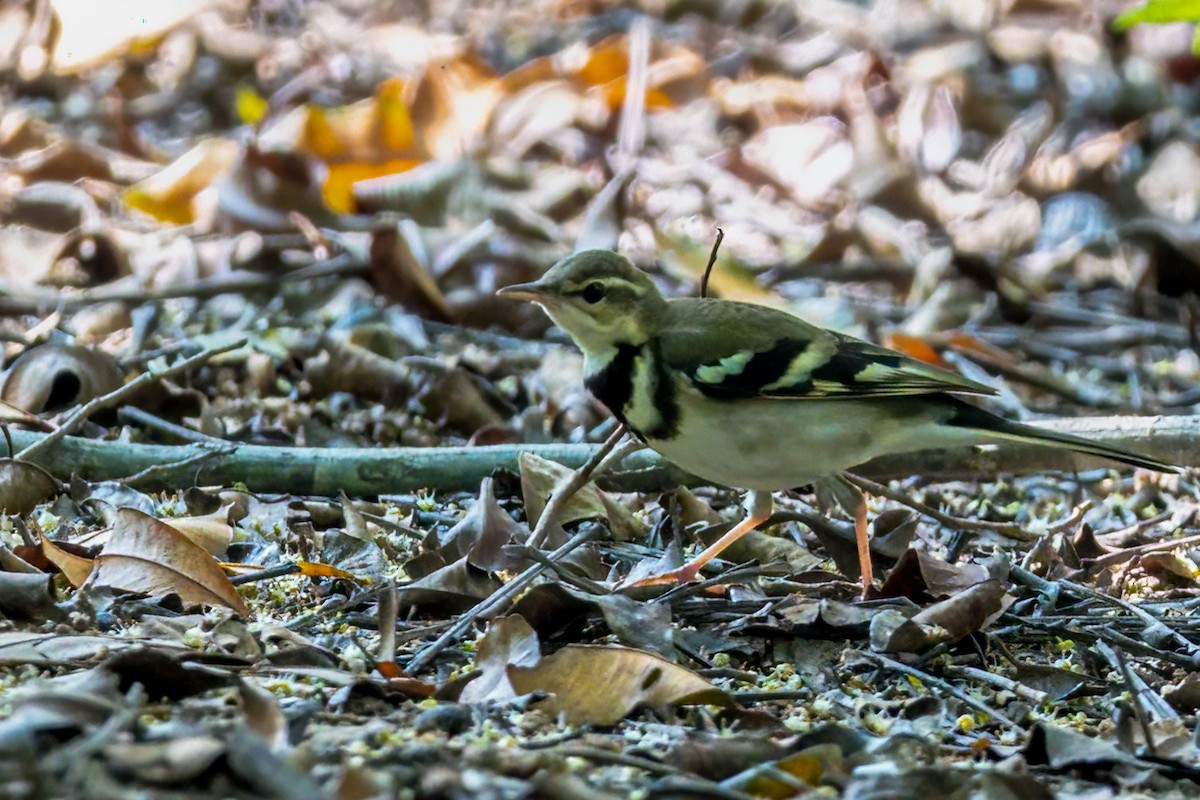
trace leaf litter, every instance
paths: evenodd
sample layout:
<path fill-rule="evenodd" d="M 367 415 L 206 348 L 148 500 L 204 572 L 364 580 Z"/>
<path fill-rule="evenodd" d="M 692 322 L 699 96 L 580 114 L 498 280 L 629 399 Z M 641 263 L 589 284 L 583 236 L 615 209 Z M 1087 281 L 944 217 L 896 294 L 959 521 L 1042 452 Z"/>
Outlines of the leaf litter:
<path fill-rule="evenodd" d="M 537 312 L 495 298 L 495 288 L 532 279 L 578 244 L 621 248 L 675 294 L 697 293 L 717 225 L 726 233 L 711 293 L 788 309 L 820 324 L 877 340 L 1000 389 L 997 408 L 1018 419 L 1116 413 L 1158 418 L 1123 442 L 1194 469 L 1200 390 L 1194 56 L 1189 25 L 1108 25 L 1122 8 L 977 2 L 670 4 L 470 3 L 454 18 L 370 3 L 124 0 L 102 20 L 85 3 L 45 0 L 0 11 L 0 66 L 14 89 L 0 116 L 0 333 L 5 349 L 0 591 L 0 781 L 9 797 L 159 794 L 223 797 L 921 796 L 1187 796 L 1200 780 L 1195 740 L 1200 643 L 1192 617 L 1199 573 L 1196 472 L 1163 477 L 1009 451 L 968 454 L 950 467 L 925 459 L 788 494 L 765 532 L 748 537 L 694 584 L 664 592 L 620 588 L 639 572 L 672 565 L 740 517 L 735 496 L 654 467 L 584 477 L 539 446 L 605 442 L 614 422 L 582 389 L 580 358 Z M 855 525 L 869 529 L 875 591 L 859 599 Z M 394 455 L 392 472 L 365 458 L 367 447 Z"/>

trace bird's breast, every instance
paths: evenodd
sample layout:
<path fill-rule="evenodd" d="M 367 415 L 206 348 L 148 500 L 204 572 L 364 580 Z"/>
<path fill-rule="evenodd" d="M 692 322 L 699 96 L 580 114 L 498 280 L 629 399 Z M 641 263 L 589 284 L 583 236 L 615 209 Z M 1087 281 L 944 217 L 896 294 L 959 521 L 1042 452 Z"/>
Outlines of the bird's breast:
<path fill-rule="evenodd" d="M 634 433 L 643 440 L 669 438 L 676 433 L 678 426 L 678 403 L 673 385 L 662 369 L 662 362 L 656 347 L 651 342 L 643 345 L 620 344 L 612 358 L 604 365 L 589 369 L 585 383 L 588 390 Z"/>

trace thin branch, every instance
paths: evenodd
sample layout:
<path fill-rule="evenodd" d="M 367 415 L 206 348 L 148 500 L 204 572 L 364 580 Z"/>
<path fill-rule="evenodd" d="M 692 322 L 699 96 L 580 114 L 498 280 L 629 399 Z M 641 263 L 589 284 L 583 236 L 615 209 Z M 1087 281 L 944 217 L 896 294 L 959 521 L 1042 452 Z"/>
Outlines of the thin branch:
<path fill-rule="evenodd" d="M 219 355 L 240 348 L 248 341 L 243 338 L 227 344 L 207 349 L 162 370 L 151 369 L 113 391 L 93 399 L 79 407 L 53 432 L 48 434 L 39 441 L 25 447 L 16 457 L 22 460 L 33 460 L 37 454 L 49 448 L 82 426 L 91 415 L 103 409 L 118 405 L 157 381 L 181 375 Z"/>
<path fill-rule="evenodd" d="M 968 519 L 947 514 L 907 496 L 903 493 L 894 491 L 888 486 L 846 471 L 844 478 L 868 494 L 884 497 L 907 507 L 949 528 L 963 531 L 994 532 L 1019 541 L 1033 542 L 1041 538 L 1040 534 L 1025 531 L 1020 525 L 1013 523 Z M 1083 501 L 1065 518 L 1048 526 L 1048 533 L 1055 533 L 1072 528 L 1079 524 L 1091 506 L 1090 501 Z"/>
<path fill-rule="evenodd" d="M 626 434 L 627 430 L 624 425 L 620 425 L 589 458 L 583 465 L 553 488 L 552 494 L 540 517 L 527 543 L 530 548 L 540 548 L 567 505 L 577 492 L 588 482 L 604 460 Z M 622 459 L 631 452 L 625 446 L 619 450 Z"/>
<path fill-rule="evenodd" d="M 877 653 L 860 650 L 860 655 L 882 667 L 912 677 L 957 699 L 965 704 L 1014 729 L 1023 730 L 1022 726 L 1001 712 L 976 699 L 948 682 L 923 671 Z"/>
<path fill-rule="evenodd" d="M 155 288 L 131 286 L 124 282 L 103 285 L 73 293 L 64 293 L 58 290 L 39 291 L 0 284 L 0 314 L 38 313 L 48 308 L 68 311 L 100 303 L 113 302 L 136 304 L 182 298 L 205 299 L 223 294 L 242 293 L 266 289 L 277 290 L 280 284 L 321 278 L 351 275 L 363 272 L 367 268 L 362 260 L 349 254 L 342 254 L 326 260 L 317 262 L 286 272 L 262 272 L 236 271 L 187 283 Z"/>
<path fill-rule="evenodd" d="M 529 452 L 570 467 L 578 467 L 590 458 L 598 445 L 557 443 L 435 448 L 339 448 L 287 447 L 241 444 L 227 457 L 202 465 L 197 475 L 187 467 L 160 472 L 146 489 L 178 489 L 192 482 L 227 485 L 241 481 L 253 491 L 334 497 L 342 490 L 353 496 L 396 494 L 429 488 L 439 491 L 477 491 L 480 481 L 498 469 L 517 470 L 520 453 Z M 1012 443 L 985 450 L 966 448 L 925 451 L 877 459 L 855 469 L 856 474 L 880 481 L 919 475 L 928 480 L 994 479 L 999 475 L 1076 470 L 1073 454 L 1056 449 Z M 1200 415 L 1168 417 L 1106 417 L 1063 420 L 1041 424 L 1048 430 L 1086 436 L 1098 442 L 1135 449 L 1149 456 L 1177 464 L 1200 465 Z M 67 436 L 37 450 L 37 463 L 60 480 L 76 474 L 88 480 L 114 480 L 157 464 L 169 464 L 195 455 L 195 445 L 141 444 Z M 685 484 L 703 484 L 648 450 L 631 455 L 620 469 L 600 477 L 601 487 L 623 491 L 654 491 Z M 48 434 L 12 429 L 14 446 L 27 448 L 45 440 Z M 1092 465 L 1106 462 L 1080 457 Z"/>
<path fill-rule="evenodd" d="M 704 298 L 708 296 L 708 286 L 711 273 L 715 265 L 719 250 L 724 237 L 724 230 L 720 227 L 716 227 L 717 235 L 712 247 L 707 265 L 702 277 L 700 288 L 700 297 Z"/>
<path fill-rule="evenodd" d="M 477 619 L 494 617 L 548 568 L 544 563 L 538 563 L 531 566 L 463 614 L 435 640 L 417 652 L 405 668 L 405 674 L 412 676 L 424 671 L 440 653 L 460 639 L 471 627 Z M 593 538 L 598 530 L 596 526 L 587 526 L 561 546 L 547 555 L 548 562 L 560 560 L 581 545 Z"/>

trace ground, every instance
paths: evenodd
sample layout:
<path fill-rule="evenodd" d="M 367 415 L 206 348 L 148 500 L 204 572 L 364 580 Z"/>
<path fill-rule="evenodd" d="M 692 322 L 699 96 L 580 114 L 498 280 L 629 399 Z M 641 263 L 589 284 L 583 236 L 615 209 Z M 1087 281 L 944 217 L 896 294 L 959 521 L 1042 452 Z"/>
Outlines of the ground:
<path fill-rule="evenodd" d="M 102 14 L 88 1 L 40 0 L 0 9 L 0 333 L 7 364 L 0 395 L 10 458 L 0 463 L 0 796 L 16 798 L 658 798 L 1191 796 L 1200 782 L 1197 473 L 1200 433 L 1200 131 L 1190 24 L 1112 23 L 1130 4 L 1059 2 L 390 3 L 379 0 L 122 0 Z M 535 308 L 495 297 L 497 287 L 533 279 L 577 247 L 620 249 L 672 296 L 698 295 L 720 229 L 708 295 L 780 307 L 818 324 L 885 344 L 999 390 L 989 409 L 1135 450 L 1184 469 L 1172 475 L 1023 446 L 905 455 L 778 496 L 772 519 L 687 586 L 628 588 L 629 579 L 678 565 L 742 516 L 738 492 L 697 482 L 644 451 L 590 481 L 595 454 L 617 423 L 583 388 L 581 355 Z M 870 532 L 874 582 L 863 599 L 855 526 Z"/>

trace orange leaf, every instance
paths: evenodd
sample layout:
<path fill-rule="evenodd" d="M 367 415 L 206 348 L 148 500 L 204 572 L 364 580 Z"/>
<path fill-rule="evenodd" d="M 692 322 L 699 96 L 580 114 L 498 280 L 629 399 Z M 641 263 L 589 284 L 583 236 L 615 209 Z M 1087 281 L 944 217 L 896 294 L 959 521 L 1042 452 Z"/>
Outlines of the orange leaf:
<path fill-rule="evenodd" d="M 424 162 L 417 159 L 395 159 L 379 163 L 373 163 L 365 161 L 352 161 L 337 163 L 330 163 L 322 192 L 324 201 L 331 210 L 343 213 L 352 213 L 357 210 L 353 193 L 353 186 L 360 181 L 406 172 Z"/>
<path fill-rule="evenodd" d="M 884 344 L 888 347 L 920 361 L 943 368 L 950 367 L 947 363 L 927 341 L 919 337 L 899 332 L 894 332 L 887 335 L 884 340 Z"/>
<path fill-rule="evenodd" d="M 201 142 L 164 169 L 128 188 L 122 195 L 123 202 L 131 208 L 141 211 L 163 222 L 182 225 L 196 221 L 192 203 L 199 193 L 213 185 L 232 170 L 238 160 L 240 148 L 236 142 L 223 139 L 209 139 Z"/>
<path fill-rule="evenodd" d="M 355 576 L 345 571 L 327 564 L 316 562 L 310 562 L 301 560 L 296 562 L 301 574 L 311 578 L 340 578 L 360 582 Z"/>
<path fill-rule="evenodd" d="M 486 130 L 496 106 L 505 94 L 504 85 L 491 68 L 475 56 L 464 55 L 454 60 L 438 64 L 430 64 L 417 86 L 410 109 L 415 137 L 423 155 L 442 160 L 455 160 L 472 151 Z"/>

